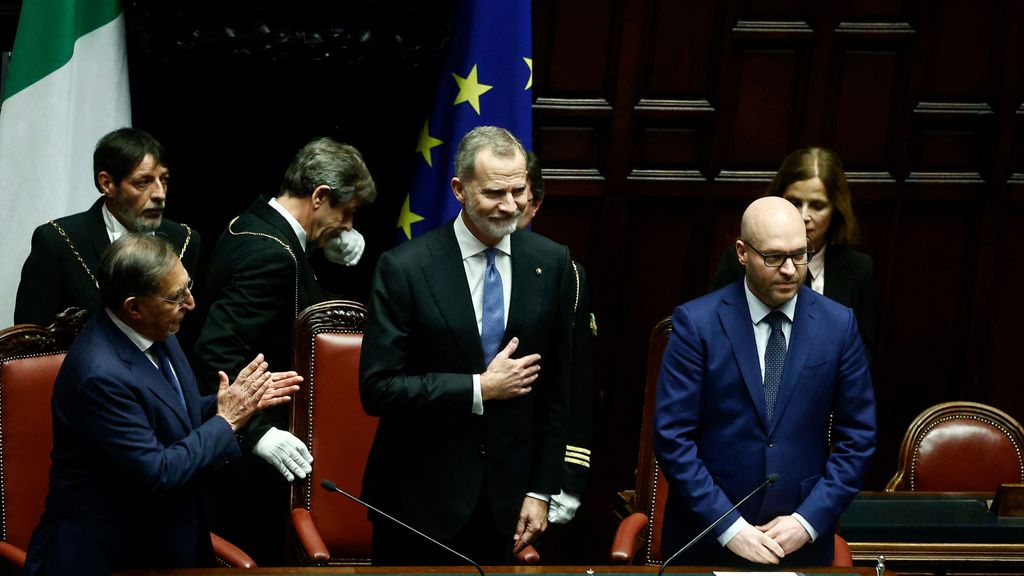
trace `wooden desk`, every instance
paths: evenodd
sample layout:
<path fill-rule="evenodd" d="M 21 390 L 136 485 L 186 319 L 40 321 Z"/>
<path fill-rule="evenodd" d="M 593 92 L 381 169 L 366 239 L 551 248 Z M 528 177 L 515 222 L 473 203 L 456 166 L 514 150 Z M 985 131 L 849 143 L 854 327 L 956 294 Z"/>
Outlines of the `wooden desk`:
<path fill-rule="evenodd" d="M 887 567 L 901 574 L 916 575 L 1024 574 L 1024 518 L 999 518 L 987 509 L 993 494 L 908 492 L 888 493 L 864 492 L 857 497 L 843 516 L 839 532 L 849 542 L 855 563 L 873 565 L 877 555 L 885 555 Z"/>
<path fill-rule="evenodd" d="M 235 569 L 207 569 L 131 571 L 119 572 L 117 576 L 267 576 L 320 574 L 325 575 L 366 575 L 381 574 L 403 576 L 420 574 L 443 575 L 478 575 L 473 567 L 450 567 L 406 567 L 398 568 L 380 567 L 288 568 L 259 568 L 251 570 Z M 484 566 L 485 574 L 492 575 L 587 576 L 591 574 L 624 575 L 642 574 L 647 575 L 657 575 L 658 567 L 640 566 L 611 567 L 607 566 L 542 566 L 488 567 Z M 853 568 L 820 568 L 800 569 L 800 574 L 818 574 L 840 576 L 877 576 L 874 568 L 857 567 Z M 713 569 L 705 567 L 670 567 L 664 573 L 710 576 Z M 892 572 L 886 571 L 886 576 L 893 576 Z"/>

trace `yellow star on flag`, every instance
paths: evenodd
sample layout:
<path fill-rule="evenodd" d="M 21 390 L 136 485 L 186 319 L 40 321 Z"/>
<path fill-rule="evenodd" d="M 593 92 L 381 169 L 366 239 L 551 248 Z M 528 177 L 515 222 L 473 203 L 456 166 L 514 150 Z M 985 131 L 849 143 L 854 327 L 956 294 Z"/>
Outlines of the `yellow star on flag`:
<path fill-rule="evenodd" d="M 416 222 L 424 220 L 424 218 L 412 212 L 410 206 L 410 195 L 407 195 L 402 207 L 398 221 L 397 226 L 402 229 L 408 239 L 412 239 L 411 225 Z"/>
<path fill-rule="evenodd" d="M 523 90 L 529 90 L 532 86 L 532 79 L 533 75 L 532 64 L 532 58 L 528 58 L 524 57 L 523 59 L 529 69 L 530 75 L 527 83 Z"/>
<path fill-rule="evenodd" d="M 494 88 L 492 86 L 479 83 L 477 76 L 477 66 L 474 65 L 467 77 L 463 78 L 454 73 L 452 74 L 459 87 L 459 92 L 452 106 L 465 102 L 469 102 L 478 115 L 480 115 L 480 96 Z"/>
<path fill-rule="evenodd" d="M 418 142 L 415 149 L 415 152 L 421 154 L 428 165 L 432 167 L 432 160 L 431 149 L 443 143 L 442 140 L 431 137 L 429 134 L 428 128 L 429 120 L 427 120 L 424 125 L 420 133 Z"/>

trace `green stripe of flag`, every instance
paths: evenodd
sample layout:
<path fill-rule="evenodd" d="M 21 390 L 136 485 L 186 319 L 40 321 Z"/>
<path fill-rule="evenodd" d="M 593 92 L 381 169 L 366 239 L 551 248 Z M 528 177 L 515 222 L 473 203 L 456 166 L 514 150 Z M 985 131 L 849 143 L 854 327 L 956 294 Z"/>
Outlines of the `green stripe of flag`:
<path fill-rule="evenodd" d="M 70 59 L 77 39 L 105 25 L 115 19 L 121 11 L 120 1 L 116 0 L 24 0 L 16 36 L 4 99 L 8 98 L 66 64 Z"/>

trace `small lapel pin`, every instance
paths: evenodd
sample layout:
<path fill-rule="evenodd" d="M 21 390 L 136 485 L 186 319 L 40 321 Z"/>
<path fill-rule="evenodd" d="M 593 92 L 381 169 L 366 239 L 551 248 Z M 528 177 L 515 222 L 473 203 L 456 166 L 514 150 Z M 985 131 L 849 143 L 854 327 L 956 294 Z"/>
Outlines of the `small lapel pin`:
<path fill-rule="evenodd" d="M 540 276 L 542 275 L 542 269 L 538 267 L 538 268 L 535 269 L 535 275 L 539 277 Z"/>

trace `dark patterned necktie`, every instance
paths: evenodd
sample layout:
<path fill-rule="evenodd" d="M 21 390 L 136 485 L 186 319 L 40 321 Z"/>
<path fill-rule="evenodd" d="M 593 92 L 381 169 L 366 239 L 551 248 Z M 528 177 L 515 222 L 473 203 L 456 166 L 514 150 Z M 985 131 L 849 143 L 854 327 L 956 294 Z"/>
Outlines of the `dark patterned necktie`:
<path fill-rule="evenodd" d="M 782 328 L 782 324 L 785 320 L 784 314 L 778 311 L 772 311 L 766 318 L 771 330 L 765 351 L 764 364 L 764 377 L 763 381 L 765 397 L 767 421 L 771 423 L 775 404 L 778 394 L 787 348 L 785 337 Z"/>
<path fill-rule="evenodd" d="M 496 248 L 488 248 L 485 253 L 487 261 L 487 266 L 485 270 L 482 303 L 482 318 L 481 339 L 483 347 L 485 365 L 489 365 L 498 352 L 504 333 L 504 317 L 503 286 L 501 277 L 495 266 Z"/>
<path fill-rule="evenodd" d="M 157 357 L 161 372 L 165 378 L 175 391 L 183 407 L 187 414 L 187 407 L 180 384 L 176 376 L 171 367 L 169 357 L 166 350 L 166 344 L 162 342 L 155 342 L 150 349 L 154 354 Z"/>

